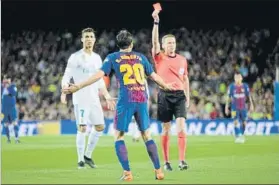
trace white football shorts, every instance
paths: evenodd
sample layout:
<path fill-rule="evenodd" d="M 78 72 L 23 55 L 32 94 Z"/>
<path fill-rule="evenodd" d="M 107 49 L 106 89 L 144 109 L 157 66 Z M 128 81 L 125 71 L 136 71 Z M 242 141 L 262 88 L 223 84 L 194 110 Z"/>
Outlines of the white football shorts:
<path fill-rule="evenodd" d="M 101 106 L 101 104 L 95 104 L 87 105 L 75 104 L 74 107 L 74 112 L 76 120 L 76 124 L 79 125 L 101 125 L 105 124 L 104 119 L 104 115 L 103 110 Z"/>

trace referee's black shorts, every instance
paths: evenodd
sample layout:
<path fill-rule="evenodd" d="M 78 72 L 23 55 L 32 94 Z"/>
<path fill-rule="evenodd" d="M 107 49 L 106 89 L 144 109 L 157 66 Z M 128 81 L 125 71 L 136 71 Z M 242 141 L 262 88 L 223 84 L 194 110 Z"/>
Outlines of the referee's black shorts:
<path fill-rule="evenodd" d="M 158 120 L 162 122 L 168 122 L 172 120 L 173 120 L 173 115 L 176 119 L 177 118 L 181 117 L 186 118 L 186 107 L 185 102 L 186 104 L 186 98 L 184 93 L 185 92 L 181 90 L 175 91 L 165 91 L 161 89 L 160 88 L 158 95 L 158 110 L 157 117 L 158 115 Z"/>

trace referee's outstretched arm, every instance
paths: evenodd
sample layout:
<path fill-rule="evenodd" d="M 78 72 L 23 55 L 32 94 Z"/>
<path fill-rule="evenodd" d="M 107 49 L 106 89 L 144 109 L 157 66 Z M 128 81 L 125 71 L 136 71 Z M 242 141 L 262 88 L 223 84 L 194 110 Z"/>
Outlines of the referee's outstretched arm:
<path fill-rule="evenodd" d="M 155 11 L 152 13 L 153 20 L 154 18 L 154 23 L 152 33 L 152 55 L 153 57 L 160 52 L 161 48 L 160 50 L 159 34 L 159 14 L 158 16 L 159 12 L 157 10 L 153 10 Z"/>

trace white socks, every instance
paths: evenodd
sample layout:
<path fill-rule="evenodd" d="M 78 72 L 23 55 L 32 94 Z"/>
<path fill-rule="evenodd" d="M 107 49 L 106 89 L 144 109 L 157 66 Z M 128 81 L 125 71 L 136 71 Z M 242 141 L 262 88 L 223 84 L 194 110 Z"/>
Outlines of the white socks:
<path fill-rule="evenodd" d="M 77 133 L 76 142 L 78 157 L 78 162 L 83 161 L 84 163 L 84 155 L 85 147 L 86 133 L 83 133 L 79 131 Z"/>
<path fill-rule="evenodd" d="M 92 154 L 98 142 L 100 136 L 102 135 L 103 131 L 96 131 L 94 127 L 92 127 L 92 129 L 89 135 L 87 147 L 85 154 L 86 157 L 91 158 L 92 156 Z"/>

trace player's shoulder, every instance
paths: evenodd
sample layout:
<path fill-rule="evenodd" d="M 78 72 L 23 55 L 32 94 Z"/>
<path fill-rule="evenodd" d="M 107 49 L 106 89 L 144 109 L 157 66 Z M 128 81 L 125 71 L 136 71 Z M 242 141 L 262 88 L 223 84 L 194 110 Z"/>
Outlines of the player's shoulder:
<path fill-rule="evenodd" d="M 110 57 L 119 57 L 120 56 L 122 52 L 117 51 L 112 53 L 111 53 L 106 56 Z"/>
<path fill-rule="evenodd" d="M 74 56 L 72 57 L 77 56 L 78 56 L 82 55 L 83 51 L 82 53 L 82 49 L 79 50 L 74 52 L 69 56 Z"/>
<path fill-rule="evenodd" d="M 186 57 L 185 57 L 181 55 L 176 53 L 176 59 L 178 60 L 182 60 L 186 62 L 187 62 L 187 61 Z"/>
<path fill-rule="evenodd" d="M 17 91 L 17 87 L 15 83 L 12 83 L 11 85 L 12 89 L 13 87 L 15 91 Z"/>
<path fill-rule="evenodd" d="M 71 53 L 69 57 L 69 60 L 72 60 L 77 58 L 81 56 L 83 52 L 81 51 L 83 50 L 78 50 L 78 51 Z"/>
<path fill-rule="evenodd" d="M 235 84 L 234 82 L 233 82 L 229 84 L 229 88 L 233 88 Z"/>
<path fill-rule="evenodd" d="M 147 58 L 143 53 L 135 51 L 132 51 L 132 54 L 138 56 L 140 60 L 147 60 Z"/>
<path fill-rule="evenodd" d="M 115 58 L 117 58 L 118 55 L 119 57 L 119 52 L 114 52 L 109 54 L 105 57 L 105 61 L 103 62 L 106 62 Z"/>
<path fill-rule="evenodd" d="M 94 61 L 98 63 L 100 66 L 102 64 L 102 60 L 101 56 L 97 53 L 96 52 L 92 52 L 92 56 Z"/>
<path fill-rule="evenodd" d="M 118 52 L 115 52 L 108 54 L 106 58 L 111 58 L 109 59 L 114 58 L 118 58 L 123 55 L 123 52 L 116 51 Z M 141 56 L 142 58 L 143 54 L 139 52 L 131 51 L 133 52 L 128 53 L 128 55 L 134 55 Z"/>
<path fill-rule="evenodd" d="M 143 56 L 143 54 L 141 52 L 133 51 L 131 53 L 136 55 Z"/>
<path fill-rule="evenodd" d="M 17 91 L 17 88 L 15 83 L 11 83 L 8 88 L 9 89 L 15 89 L 13 90 Z"/>
<path fill-rule="evenodd" d="M 113 63 L 113 62 L 118 60 L 120 56 L 119 53 L 120 52 L 114 52 L 109 54 L 105 57 L 105 58 L 103 62 L 106 63 L 104 62 L 109 62 Z"/>
<path fill-rule="evenodd" d="M 98 53 L 94 52 L 92 52 L 92 56 L 96 58 L 101 58 L 101 57 Z"/>

